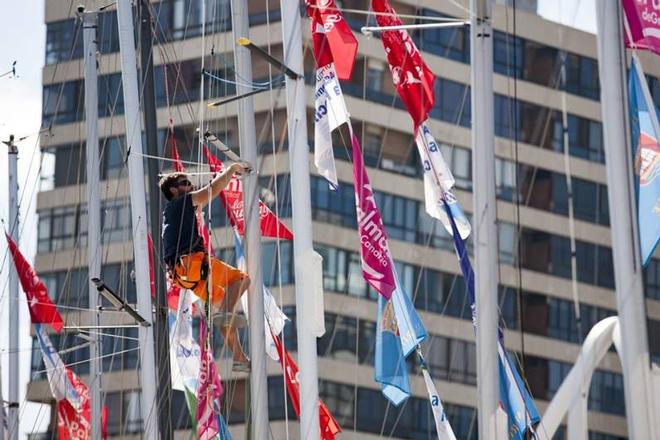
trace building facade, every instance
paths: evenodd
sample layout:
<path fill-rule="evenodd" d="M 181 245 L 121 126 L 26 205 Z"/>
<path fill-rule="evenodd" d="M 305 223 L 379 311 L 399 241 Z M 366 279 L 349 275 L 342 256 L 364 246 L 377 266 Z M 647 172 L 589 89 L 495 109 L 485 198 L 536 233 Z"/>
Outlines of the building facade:
<path fill-rule="evenodd" d="M 589 329 L 602 318 L 616 313 L 595 36 L 548 21 L 532 13 L 536 2 L 523 2 L 513 35 L 513 9 L 500 3 L 494 7 L 494 70 L 498 235 L 501 315 L 507 348 L 517 355 L 541 414 L 568 372 Z M 352 78 L 341 85 L 359 137 L 398 272 L 430 334 L 422 349 L 454 430 L 459 438 L 477 439 L 475 344 L 464 287 L 449 235 L 424 212 L 421 170 L 412 135 L 412 123 L 394 89 L 381 42 L 361 35 L 358 28 L 374 20 L 364 15 L 345 13 L 360 45 Z M 336 131 L 334 141 L 340 187 L 334 193 L 312 167 L 311 191 L 315 249 L 324 256 L 326 334 L 318 340 L 320 394 L 344 430 L 343 438 L 435 438 L 433 421 L 418 362 L 408 361 L 413 395 L 400 409 L 387 404 L 372 376 L 376 327 L 376 294 L 361 278 L 350 157 L 344 135 Z M 43 85 L 43 126 L 52 129 L 42 140 L 43 172 L 37 207 L 39 218 L 37 269 L 69 323 L 90 320 L 87 308 L 85 149 L 82 30 L 69 1 L 45 1 L 47 36 Z M 157 19 L 154 53 L 159 136 L 163 157 L 170 157 L 174 142 L 192 171 L 199 161 L 196 132 L 201 85 L 206 102 L 235 94 L 231 29 L 230 0 L 207 0 L 205 19 L 199 0 L 163 0 L 151 4 Z M 120 66 L 116 14 L 111 6 L 99 15 L 99 128 L 101 144 L 103 279 L 131 302 L 135 302 Z M 456 178 L 457 196 L 467 214 L 472 213 L 471 177 L 469 28 L 425 30 L 413 35 L 429 67 L 437 76 L 430 126 Z M 102 339 L 103 390 L 109 413 L 108 431 L 112 437 L 138 438 L 141 428 L 136 329 L 105 330 Z M 284 91 L 275 87 L 254 97 L 262 198 L 288 223 L 291 216 Z M 621 366 L 613 350 L 605 356 L 592 380 L 589 398 L 589 427 L 591 440 L 627 438 Z M 296 355 L 293 255 L 292 243 L 264 240 L 264 280 L 291 319 L 285 330 L 284 344 Z M 249 393 L 245 374 L 231 372 L 218 335 L 215 352 L 226 384 L 224 414 L 236 439 L 245 437 Z M 249 2 L 251 40 L 282 58 L 279 1 Z M 576 324 L 571 283 L 571 259 L 561 97 L 566 94 L 581 321 Z M 286 407 L 280 364 L 268 362 L 269 406 L 273 438 L 285 438 L 286 424 L 295 439 L 298 431 L 292 408 Z M 466 17 L 467 1 L 392 0 L 396 12 L 413 15 Z M 234 104 L 205 110 L 205 124 L 230 146 L 238 146 L 237 108 Z M 660 254 L 644 272 L 649 335 L 660 333 Z M 214 246 L 231 260 L 233 240 L 223 208 L 217 201 L 205 216 L 212 222 Z M 51 402 L 39 352 L 34 350 L 28 399 L 41 402 Z M 313 145 L 313 62 L 309 32 L 304 19 L 309 143 Z M 174 392 L 172 420 L 179 436 L 186 438 L 191 425 L 182 394 Z M 281 79 L 261 59 L 253 58 L 254 86 L 269 87 Z M 65 353 L 64 360 L 89 381 L 88 348 Z M 642 57 L 656 105 L 660 105 L 660 65 Z M 347 0 L 336 3 L 348 9 L 369 10 L 367 0 Z M 63 349 L 79 343 L 72 335 L 52 338 Z M 652 357 L 660 361 L 660 338 L 649 338 Z M 560 83 L 560 60 L 566 60 L 567 82 Z M 116 316 L 103 317 L 105 323 L 121 323 Z M 202 39 L 207 47 L 202 73 Z M 163 161 L 160 168 L 167 172 L 171 163 Z M 88 2 L 88 10 L 105 3 Z"/>

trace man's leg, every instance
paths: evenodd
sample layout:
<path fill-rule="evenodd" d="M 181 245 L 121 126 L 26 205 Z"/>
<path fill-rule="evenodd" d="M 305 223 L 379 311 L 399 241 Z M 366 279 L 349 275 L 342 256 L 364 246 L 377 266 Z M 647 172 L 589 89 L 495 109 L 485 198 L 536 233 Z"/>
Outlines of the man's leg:
<path fill-rule="evenodd" d="M 249 287 L 250 279 L 246 274 L 244 277 L 230 284 L 224 290 L 224 297 L 221 303 L 220 307 L 224 312 L 233 313 L 243 292 Z M 247 363 L 248 359 L 243 350 L 239 338 L 237 329 L 234 323 L 230 320 L 229 322 L 223 324 L 220 329 L 227 345 L 232 351 L 234 361 L 242 363 Z"/>

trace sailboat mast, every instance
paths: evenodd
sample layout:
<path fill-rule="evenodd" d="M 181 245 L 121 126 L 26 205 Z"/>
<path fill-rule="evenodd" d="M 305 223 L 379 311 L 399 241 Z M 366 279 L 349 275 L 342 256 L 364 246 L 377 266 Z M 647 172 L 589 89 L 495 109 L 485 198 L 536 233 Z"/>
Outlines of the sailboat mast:
<path fill-rule="evenodd" d="M 251 439 L 269 439 L 269 419 L 268 410 L 264 318 L 264 304 L 259 199 L 257 173 L 250 173 L 242 178 L 244 194 L 245 244 L 247 270 L 251 280 L 248 292 L 250 354 L 251 358 L 250 389 L 252 422 L 251 427 Z M 247 0 L 234 0 L 231 7 L 232 19 L 232 33 L 234 41 L 234 60 L 237 77 L 236 94 L 240 95 L 251 91 L 249 85 L 252 81 L 252 69 L 250 50 L 236 43 L 240 37 L 249 38 L 249 21 Z M 253 100 L 251 96 L 238 101 L 238 116 L 240 156 L 254 167 L 257 162 L 257 151 Z"/>
<path fill-rule="evenodd" d="M 19 367 L 19 342 L 18 333 L 19 329 L 18 278 L 16 269 L 14 265 L 9 265 L 9 308 L 8 331 L 9 337 L 8 388 L 8 440 L 17 440 L 19 432 L 19 414 L 18 399 L 19 391 L 18 387 Z M 8 144 L 8 149 L 9 225 L 9 233 L 13 241 L 18 243 L 19 229 L 18 183 L 17 162 L 18 150 L 13 141 L 15 136 L 11 135 Z"/>
<path fill-rule="evenodd" d="M 169 337 L 167 315 L 166 283 L 162 265 L 154 261 L 152 266 L 154 279 L 155 312 L 154 323 L 157 375 L 158 379 L 157 388 L 159 419 L 159 429 L 163 439 L 172 439 L 171 404 L 171 377 L 169 355 Z M 139 36 L 140 40 L 140 71 L 142 79 L 142 104 L 144 116 L 144 128 L 147 153 L 152 156 L 159 156 L 154 75 L 152 22 L 149 0 L 137 0 L 137 7 L 140 24 Z M 148 185 L 150 201 L 149 206 L 151 241 L 160 243 L 161 235 L 161 192 L 158 184 L 159 162 L 152 159 L 147 164 Z M 153 251 L 154 259 L 158 258 L 157 253 Z M 159 244 L 154 250 L 162 249 Z"/>
<path fill-rule="evenodd" d="M 309 149 L 307 141 L 307 129 L 305 99 L 305 83 L 302 77 L 294 79 L 286 75 L 286 99 L 288 119 L 288 131 L 291 184 L 291 199 L 293 216 L 295 288 L 300 394 L 300 439 L 316 439 L 320 437 L 318 395 L 317 346 L 313 320 L 315 315 L 313 301 L 311 295 L 314 290 L 313 283 L 308 278 L 313 274 L 305 273 L 303 259 L 313 253 L 309 159 Z M 302 32 L 299 4 L 298 0 L 281 0 L 284 64 L 300 75 L 303 71 Z"/>
<path fill-rule="evenodd" d="M 635 204 L 635 194 L 631 172 L 633 167 L 626 127 L 627 115 L 627 104 L 625 90 L 625 71 L 626 59 L 623 47 L 622 22 L 622 10 L 619 0 L 601 0 L 596 2 L 597 22 L 597 36 L 603 129 L 612 240 L 612 251 L 621 342 L 620 356 L 623 372 L 625 405 L 629 437 L 637 439 L 657 438 L 651 416 L 653 403 L 650 384 L 649 357 L 643 289 Z"/>
<path fill-rule="evenodd" d="M 141 122 L 138 98 L 138 83 L 132 7 L 130 0 L 118 0 L 117 9 L 123 92 L 126 127 L 126 137 L 128 152 L 128 167 L 133 237 L 133 245 L 135 266 L 138 310 L 150 326 L 139 326 L 141 405 L 145 439 L 152 440 L 159 439 L 158 404 L 156 393 L 156 376 L 152 308 L 150 289 L 147 232 L 147 217 L 144 176 L 143 153 L 141 134 Z"/>
<path fill-rule="evenodd" d="M 99 293 L 95 284 L 91 281 L 92 277 L 100 277 L 101 273 L 100 218 L 100 191 L 99 174 L 100 170 L 98 124 L 98 93 L 97 70 L 97 38 L 98 16 L 96 10 L 82 13 L 83 27 L 85 106 L 86 136 L 87 215 L 88 229 L 87 235 L 89 307 L 92 320 L 92 326 L 100 327 L 99 302 Z M 91 438 L 101 438 L 101 397 L 102 381 L 100 357 L 101 353 L 100 338 L 97 332 L 92 332 L 90 336 L 93 340 L 90 346 L 90 377 L 89 388 L 91 400 Z"/>
<path fill-rule="evenodd" d="M 475 276 L 475 288 L 477 313 L 476 334 L 476 344 L 478 407 L 478 422 L 479 438 L 485 440 L 495 440 L 498 431 L 496 420 L 499 390 L 498 385 L 499 380 L 497 343 L 498 325 L 497 293 L 498 289 L 498 264 L 496 214 L 494 135 L 493 72 L 493 53 L 492 4 L 491 0 L 470 0 L 471 22 L 470 36 L 471 46 L 471 85 L 473 177 L 473 238 L 476 269 Z"/>

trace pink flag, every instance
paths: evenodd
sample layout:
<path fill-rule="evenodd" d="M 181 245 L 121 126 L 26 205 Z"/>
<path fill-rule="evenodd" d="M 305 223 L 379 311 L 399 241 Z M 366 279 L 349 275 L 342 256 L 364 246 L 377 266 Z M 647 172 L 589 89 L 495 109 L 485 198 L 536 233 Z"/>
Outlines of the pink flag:
<path fill-rule="evenodd" d="M 220 401 L 223 391 L 221 381 L 209 342 L 208 333 L 203 317 L 200 322 L 200 368 L 197 384 L 197 408 L 196 412 L 197 426 L 197 435 L 200 440 L 210 440 L 220 433 L 217 414 L 220 412 Z"/>
<path fill-rule="evenodd" d="M 660 55 L 660 3 L 656 0 L 651 1 L 629 0 L 623 0 L 623 5 L 625 13 L 629 26 L 632 42 L 629 40 L 627 31 L 625 37 L 627 47 L 632 47 L 644 50 L 650 50 Z"/>
<path fill-rule="evenodd" d="M 385 229 L 380 215 L 363 161 L 360 145 L 351 127 L 350 131 L 353 156 L 353 172 L 355 184 L 357 218 L 361 247 L 361 262 L 363 274 L 365 281 L 388 300 L 395 289 L 395 277 Z"/>
<path fill-rule="evenodd" d="M 4 231 L 22 288 L 27 298 L 29 311 L 32 324 L 42 323 L 49 324 L 56 332 L 60 332 L 64 325 L 62 317 L 48 295 L 48 290 L 25 258 L 9 235 Z"/>
<path fill-rule="evenodd" d="M 238 231 L 239 235 L 244 235 L 245 226 L 243 208 L 243 193 L 242 182 L 236 178 L 232 178 L 226 189 L 221 192 L 220 196 L 232 225 Z M 293 235 L 291 232 L 260 199 L 259 203 L 260 225 L 262 235 L 266 237 L 277 237 L 287 240 L 293 240 Z M 221 172 L 223 168 L 222 162 L 210 152 L 204 145 L 203 149 L 209 163 L 210 168 L 212 172 Z"/>

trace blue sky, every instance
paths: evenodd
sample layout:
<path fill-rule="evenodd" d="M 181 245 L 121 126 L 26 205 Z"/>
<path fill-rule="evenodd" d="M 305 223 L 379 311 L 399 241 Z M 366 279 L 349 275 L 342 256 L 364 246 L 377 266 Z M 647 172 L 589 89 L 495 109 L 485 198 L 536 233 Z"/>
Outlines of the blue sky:
<path fill-rule="evenodd" d="M 39 130 L 41 110 L 41 70 L 44 62 L 45 42 L 45 27 L 43 23 L 44 0 L 23 0 L 19 1 L 4 1 L 0 7 L 0 14 L 3 18 L 3 24 L 0 28 L 0 73 L 9 70 L 13 61 L 17 61 L 18 78 L 0 77 L 0 140 L 6 140 L 11 132 L 18 137 L 35 134 Z M 38 188 L 38 175 L 39 157 L 37 136 L 32 136 L 19 144 L 19 199 L 24 193 L 21 214 L 25 233 L 21 237 L 21 248 L 31 260 L 36 250 L 36 235 L 37 217 L 34 213 L 35 195 Z M 595 32 L 595 0 L 539 0 L 539 13 L 549 19 L 580 28 L 589 32 Z M 0 358 L 2 362 L 2 389 L 6 400 L 7 384 L 7 329 L 5 325 L 8 305 L 6 275 L 8 261 L 4 261 L 0 275 Z M 21 303 L 21 384 L 28 382 L 31 343 L 28 330 L 29 319 L 25 306 Z M 48 411 L 39 411 L 39 405 L 28 405 L 22 413 L 22 433 L 46 430 L 49 417 Z M 7 157 L 5 145 L 0 145 L 0 218 L 6 221 L 8 217 L 7 170 Z M 0 247 L 0 262 L 4 257 L 4 242 Z M 21 395 L 25 392 L 22 386 Z"/>

